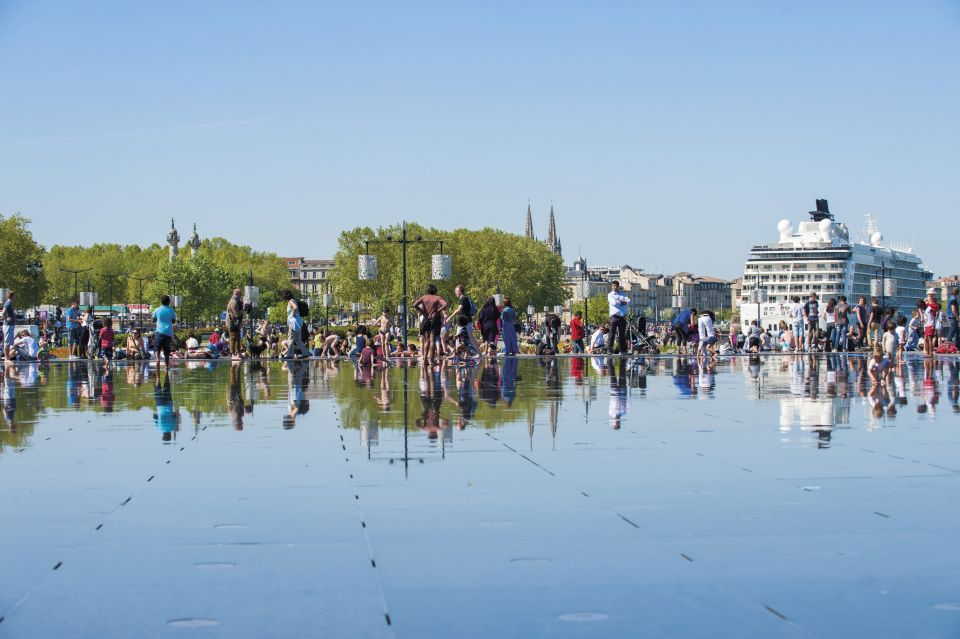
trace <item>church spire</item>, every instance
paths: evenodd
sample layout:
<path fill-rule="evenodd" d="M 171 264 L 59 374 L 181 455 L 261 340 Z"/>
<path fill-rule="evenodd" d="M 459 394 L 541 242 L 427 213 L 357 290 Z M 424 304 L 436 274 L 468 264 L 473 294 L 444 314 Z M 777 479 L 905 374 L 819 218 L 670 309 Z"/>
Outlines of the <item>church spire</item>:
<path fill-rule="evenodd" d="M 525 237 L 531 240 L 535 239 L 533 232 L 533 227 L 531 205 L 528 199 L 528 207 L 526 216 L 525 231 Z"/>
<path fill-rule="evenodd" d="M 556 222 L 555 224 L 554 208 L 552 204 L 551 204 L 549 216 L 547 238 L 546 243 L 550 249 L 556 252 L 557 245 Z"/>

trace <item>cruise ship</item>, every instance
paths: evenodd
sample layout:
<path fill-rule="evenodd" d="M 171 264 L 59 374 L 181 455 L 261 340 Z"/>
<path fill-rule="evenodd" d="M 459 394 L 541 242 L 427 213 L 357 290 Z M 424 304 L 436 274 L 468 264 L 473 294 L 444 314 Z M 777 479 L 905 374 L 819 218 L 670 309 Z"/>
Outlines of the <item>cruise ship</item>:
<path fill-rule="evenodd" d="M 746 326 L 759 315 L 760 325 L 772 330 L 783 320 L 790 322 L 789 311 L 791 298 L 798 294 L 804 302 L 815 292 L 823 305 L 830 299 L 845 295 L 852 306 L 863 296 L 869 301 L 875 296 L 886 307 L 893 307 L 908 316 L 918 300 L 925 296 L 927 282 L 932 280 L 932 273 L 925 269 L 921 260 L 909 246 L 886 242 L 872 217 L 868 215 L 860 241 L 852 241 L 848 227 L 834 218 L 825 199 L 817 199 L 815 210 L 795 229 L 790 220 L 781 220 L 776 227 L 780 238 L 774 243 L 753 246 L 746 262 L 739 301 L 741 325 Z"/>

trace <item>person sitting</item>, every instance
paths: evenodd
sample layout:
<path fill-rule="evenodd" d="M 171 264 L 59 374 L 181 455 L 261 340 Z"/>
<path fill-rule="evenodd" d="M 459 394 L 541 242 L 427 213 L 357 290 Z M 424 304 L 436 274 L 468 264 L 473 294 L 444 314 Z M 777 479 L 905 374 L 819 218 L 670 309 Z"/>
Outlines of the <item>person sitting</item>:
<path fill-rule="evenodd" d="M 46 362 L 50 359 L 51 351 L 51 344 L 50 339 L 47 333 L 43 333 L 40 338 L 38 354 L 37 357 L 39 362 Z"/>
<path fill-rule="evenodd" d="M 126 359 L 140 360 L 141 359 L 147 359 L 148 357 L 144 344 L 143 339 L 138 329 L 134 329 L 127 337 L 125 351 L 125 355 Z"/>
<path fill-rule="evenodd" d="M 9 347 L 7 356 L 10 360 L 21 361 L 37 361 L 39 350 L 39 343 L 33 338 L 28 330 L 23 330 L 17 336 L 12 346 Z"/>

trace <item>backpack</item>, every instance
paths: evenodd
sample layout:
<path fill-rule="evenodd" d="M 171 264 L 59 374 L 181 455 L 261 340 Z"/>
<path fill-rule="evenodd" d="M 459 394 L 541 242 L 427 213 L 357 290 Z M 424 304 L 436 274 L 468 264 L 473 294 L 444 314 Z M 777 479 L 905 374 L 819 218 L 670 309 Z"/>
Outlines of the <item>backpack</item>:
<path fill-rule="evenodd" d="M 301 318 L 305 318 L 309 317 L 309 306 L 305 300 L 301 299 L 297 301 L 298 314 L 299 314 Z"/>
<path fill-rule="evenodd" d="M 477 313 L 478 310 L 472 298 L 468 297 L 469 307 L 469 317 L 474 317 Z"/>

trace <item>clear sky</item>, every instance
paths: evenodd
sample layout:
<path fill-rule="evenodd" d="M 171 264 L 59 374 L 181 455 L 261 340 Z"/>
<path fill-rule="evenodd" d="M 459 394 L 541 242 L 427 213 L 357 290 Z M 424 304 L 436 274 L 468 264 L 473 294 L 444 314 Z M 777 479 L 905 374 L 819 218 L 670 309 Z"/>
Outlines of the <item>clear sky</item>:
<path fill-rule="evenodd" d="M 172 215 L 185 238 L 195 220 L 202 235 L 219 235 L 264 250 L 309 257 L 332 256 L 341 227 L 411 220 L 446 228 L 490 226 L 521 233 L 529 198 L 538 235 L 544 236 L 551 200 L 568 263 L 580 253 L 592 264 L 620 264 L 731 277 L 740 274 L 750 243 L 775 239 L 779 218 L 801 219 L 824 196 L 839 219 L 859 230 L 864 213 L 874 213 L 886 238 L 911 241 L 936 274 L 960 271 L 957 259 L 960 182 L 960 1 L 562 2 L 61 2 L 0 0 L 0 213 L 21 212 L 32 219 L 41 243 L 162 242 Z"/>

